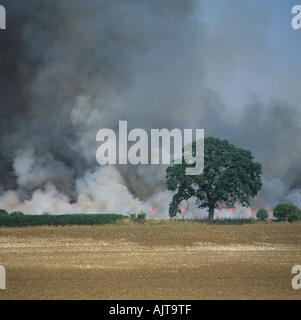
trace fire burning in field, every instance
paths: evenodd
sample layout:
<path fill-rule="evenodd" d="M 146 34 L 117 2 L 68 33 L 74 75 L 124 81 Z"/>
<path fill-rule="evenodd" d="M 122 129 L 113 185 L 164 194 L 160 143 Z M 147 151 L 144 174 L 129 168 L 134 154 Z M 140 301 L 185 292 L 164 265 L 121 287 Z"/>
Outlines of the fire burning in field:
<path fill-rule="evenodd" d="M 7 1 L 8 23 L 15 26 L 6 31 L 6 36 L 0 38 L 1 56 L 1 85 L 5 84 L 6 92 L 1 101 L 0 120 L 0 207 L 10 212 L 21 211 L 27 214 L 98 213 L 119 213 L 126 214 L 144 211 L 152 217 L 168 217 L 168 207 L 173 195 L 166 189 L 165 166 L 95 166 L 95 153 L 98 146 L 95 142 L 95 135 L 99 129 L 108 128 L 116 129 L 115 124 L 130 117 L 129 128 L 142 128 L 147 131 L 156 128 L 202 127 L 206 125 L 210 134 L 228 139 L 255 152 L 254 156 L 260 158 L 265 168 L 265 176 L 271 180 L 265 180 L 258 200 L 258 208 L 272 209 L 281 201 L 301 206 L 300 138 L 300 105 L 289 99 L 299 96 L 299 86 L 284 86 L 289 89 L 288 94 L 266 103 L 268 96 L 275 97 L 275 92 L 267 92 L 263 87 L 264 101 L 259 97 L 244 104 L 234 105 L 231 97 L 240 94 L 245 95 L 242 80 L 234 93 L 224 94 L 220 83 L 216 87 L 204 73 L 208 68 L 208 75 L 218 72 L 226 77 L 225 85 L 228 89 L 229 75 L 237 64 L 234 58 L 222 66 L 223 72 L 219 70 L 223 56 L 215 52 L 216 39 L 225 39 L 218 28 L 213 28 L 212 38 L 207 32 L 211 28 L 204 9 L 198 13 L 200 1 L 169 1 L 161 7 L 160 1 L 112 1 L 104 5 L 96 5 L 96 0 L 60 2 L 55 6 L 48 0 L 41 7 L 36 1 L 28 0 L 25 5 L 19 6 L 12 1 Z M 216 213 L 222 216 L 243 217 L 255 216 L 255 210 L 241 207 L 234 209 L 224 208 Z M 209 213 L 191 203 L 188 210 L 181 209 L 180 217 L 204 217 Z M 241 58 L 248 57 L 252 45 L 263 41 L 261 37 L 244 48 L 233 46 L 232 58 L 243 49 Z M 254 51 L 254 62 L 263 60 L 263 65 L 277 66 L 281 63 L 270 63 L 271 56 L 263 57 L 255 44 Z M 252 65 L 242 63 L 243 68 L 255 75 Z M 259 71 L 257 77 L 267 76 L 271 73 Z M 277 161 L 269 165 L 271 159 L 277 156 Z M 285 78 L 294 79 L 295 72 L 291 78 L 288 72 Z M 227 41 L 219 41 L 227 48 Z M 171 19 L 165 19 L 167 11 Z M 179 28 L 173 28 L 175 20 Z M 236 88 L 235 81 L 230 87 Z M 55 21 L 65 21 L 62 25 Z M 236 113 L 238 107 L 242 112 Z"/>
<path fill-rule="evenodd" d="M 255 210 L 254 212 L 250 207 L 249 210 L 250 214 L 252 214 L 252 215 L 256 214 Z"/>

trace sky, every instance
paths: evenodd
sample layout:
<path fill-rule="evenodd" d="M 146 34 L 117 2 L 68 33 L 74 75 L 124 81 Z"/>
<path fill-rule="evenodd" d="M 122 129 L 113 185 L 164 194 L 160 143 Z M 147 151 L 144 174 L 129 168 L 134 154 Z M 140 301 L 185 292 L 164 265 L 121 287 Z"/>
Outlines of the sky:
<path fill-rule="evenodd" d="M 301 206 L 301 167 L 300 163 L 301 143 L 300 107 L 301 95 L 299 77 L 301 62 L 301 30 L 292 29 L 292 7 L 298 2 L 289 0 L 186 0 L 118 0 L 114 1 L 102 0 L 1 0 L 7 14 L 7 30 L 0 30 L 0 207 L 10 211 L 22 210 L 26 213 L 103 212 L 130 213 L 156 208 L 147 213 L 161 217 L 167 214 L 172 195 L 165 187 L 165 166 L 98 166 L 95 155 L 98 145 L 95 138 L 98 130 L 105 128 L 118 130 L 118 121 L 127 120 L 129 128 L 155 129 L 176 128 L 205 129 L 205 135 L 228 140 L 235 145 L 252 151 L 255 160 L 263 164 L 263 188 L 251 205 L 256 209 L 263 207 L 270 210 L 278 203 L 289 202 Z M 198 214 L 196 208 L 191 214 Z"/>

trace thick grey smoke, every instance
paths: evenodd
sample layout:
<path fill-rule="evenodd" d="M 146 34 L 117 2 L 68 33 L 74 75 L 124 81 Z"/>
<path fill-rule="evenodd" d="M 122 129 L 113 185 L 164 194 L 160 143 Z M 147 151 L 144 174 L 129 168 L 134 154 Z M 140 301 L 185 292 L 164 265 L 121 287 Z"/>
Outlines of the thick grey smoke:
<path fill-rule="evenodd" d="M 254 54 L 251 68 L 255 74 L 262 72 L 262 65 L 266 66 L 265 73 L 273 69 L 273 61 L 266 64 L 258 50 L 270 51 L 262 31 L 266 22 L 265 17 L 248 2 L 248 20 L 241 18 L 240 30 L 228 24 L 219 32 L 206 21 L 206 9 L 210 11 L 207 1 L 143 0 L 59 0 L 2 0 L 7 12 L 7 30 L 0 33 L 0 79 L 1 95 L 0 118 L 0 192 L 0 206 L 10 211 L 21 210 L 27 213 L 100 212 L 128 213 L 143 210 L 154 216 L 166 216 L 171 194 L 166 190 L 164 166 L 117 166 L 101 167 L 96 163 L 95 153 L 98 146 L 94 138 L 98 130 L 104 128 L 118 129 L 118 120 L 127 120 L 130 128 L 142 128 L 146 130 L 153 128 L 205 128 L 205 134 L 227 139 L 241 147 L 251 149 L 257 161 L 263 162 L 266 182 L 262 195 L 253 206 L 271 206 L 284 198 L 299 205 L 301 182 L 297 177 L 301 169 L 298 160 L 301 147 L 298 141 L 301 129 L 298 120 L 300 113 L 296 105 L 273 93 L 267 101 L 253 95 L 243 103 L 226 95 L 227 74 L 235 80 L 249 57 L 247 53 Z M 277 197 L 274 192 L 273 178 L 285 186 Z M 254 18 L 259 21 L 251 32 L 246 23 Z M 231 13 L 223 9 L 224 20 Z M 264 203 L 265 198 L 270 199 L 272 194 L 276 198 Z M 236 89 L 243 91 L 241 82 Z M 234 0 L 232 7 L 237 8 Z"/>

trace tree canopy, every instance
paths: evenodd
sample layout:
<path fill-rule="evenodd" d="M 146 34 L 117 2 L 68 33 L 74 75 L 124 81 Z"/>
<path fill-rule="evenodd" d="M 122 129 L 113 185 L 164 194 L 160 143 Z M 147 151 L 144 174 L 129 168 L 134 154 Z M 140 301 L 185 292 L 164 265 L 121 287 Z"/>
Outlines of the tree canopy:
<path fill-rule="evenodd" d="M 280 221 L 286 221 L 292 222 L 296 220 L 301 219 L 301 210 L 296 206 L 292 204 L 278 204 L 273 210 L 273 215 Z"/>
<path fill-rule="evenodd" d="M 260 163 L 254 162 L 254 158 L 251 152 L 234 146 L 227 141 L 212 137 L 208 137 L 204 139 L 204 168 L 201 175 L 190 176 L 185 174 L 185 169 L 191 165 L 182 160 L 182 164 L 173 164 L 166 169 L 166 180 L 168 189 L 176 192 L 173 197 L 169 207 L 169 215 L 173 218 L 180 210 L 180 203 L 193 197 L 196 199 L 196 203 L 199 208 L 208 208 L 209 213 L 208 218 L 211 223 L 214 217 L 214 208 L 218 208 L 222 203 L 229 208 L 234 208 L 237 201 L 243 206 L 249 206 L 250 197 L 255 197 L 262 186 L 261 176 L 262 174 L 262 167 Z M 196 144 L 195 141 L 192 145 L 192 149 L 195 150 Z"/>
<path fill-rule="evenodd" d="M 256 217 L 260 220 L 264 221 L 265 220 L 269 217 L 268 213 L 265 209 L 261 208 L 261 210 L 260 208 L 256 214 Z"/>

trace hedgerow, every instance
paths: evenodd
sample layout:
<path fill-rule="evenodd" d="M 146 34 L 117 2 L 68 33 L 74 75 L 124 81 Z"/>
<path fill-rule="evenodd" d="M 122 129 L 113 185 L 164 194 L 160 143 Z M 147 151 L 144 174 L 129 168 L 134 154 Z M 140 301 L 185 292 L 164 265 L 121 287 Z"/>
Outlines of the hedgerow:
<path fill-rule="evenodd" d="M 115 224 L 117 220 L 123 219 L 125 217 L 123 215 L 115 214 L 71 214 L 53 215 L 49 214 L 45 215 L 23 215 L 9 214 L 7 215 L 0 215 L 0 226 L 13 227 L 36 226 L 44 226 L 42 225 L 51 226 L 55 226 L 78 225 L 92 225 L 111 224 Z"/>

